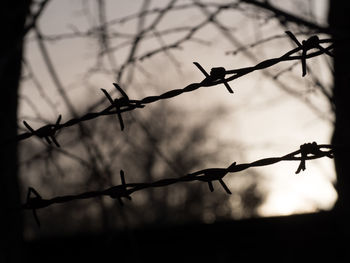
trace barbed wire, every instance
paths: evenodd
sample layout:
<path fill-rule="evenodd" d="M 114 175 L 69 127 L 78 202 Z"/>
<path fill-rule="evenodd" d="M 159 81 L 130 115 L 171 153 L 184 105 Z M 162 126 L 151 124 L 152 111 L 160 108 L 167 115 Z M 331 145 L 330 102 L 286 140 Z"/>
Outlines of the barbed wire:
<path fill-rule="evenodd" d="M 114 99 L 105 89 L 101 89 L 110 105 L 97 112 L 90 108 L 89 112 L 80 117 L 73 114 L 73 118 L 61 124 L 62 116 L 57 113 L 58 117 L 55 123 L 42 126 L 35 130 L 31 127 L 27 121 L 22 121 L 28 131 L 17 136 L 12 140 L 19 141 L 35 136 L 44 140 L 44 142 L 60 147 L 56 137 L 59 130 L 96 118 L 109 115 L 116 115 L 121 129 L 125 129 L 122 113 L 136 109 L 144 108 L 148 104 L 164 99 L 168 99 L 205 87 L 210 87 L 223 84 L 230 94 L 234 92 L 228 82 L 258 70 L 262 70 L 285 61 L 301 61 L 303 77 L 306 73 L 306 59 L 325 54 L 332 56 L 330 52 L 333 48 L 332 44 L 325 48 L 319 44 L 332 43 L 332 39 L 320 39 L 316 36 L 312 36 L 300 43 L 292 33 L 286 32 L 289 37 L 296 43 L 297 47 L 278 58 L 268 59 L 250 67 L 228 70 L 222 67 L 212 68 L 209 74 L 197 61 L 193 63 L 203 74 L 205 78 L 200 82 L 190 84 L 183 88 L 171 90 L 157 96 L 148 96 L 139 100 L 130 100 L 128 96 L 117 83 L 112 83 L 122 96 Z M 198 2 L 194 4 L 174 5 L 175 1 L 170 1 L 167 7 L 145 10 L 141 9 L 139 13 L 130 15 L 121 19 L 108 21 L 102 18 L 97 27 L 85 32 L 81 32 L 73 27 L 73 33 L 54 36 L 44 36 L 37 28 L 37 20 L 49 0 L 41 0 L 37 13 L 34 13 L 25 33 L 34 27 L 38 40 L 58 40 L 70 37 L 78 37 L 96 35 L 101 38 L 101 56 L 120 46 L 110 48 L 103 27 L 121 23 L 152 14 L 157 17 L 151 26 L 139 32 L 135 39 L 131 35 L 115 31 L 108 33 L 111 37 L 123 37 L 127 41 L 120 44 L 131 44 L 132 48 L 127 61 L 117 73 L 120 75 L 116 82 L 121 83 L 121 75 L 126 67 L 136 61 L 151 57 L 155 54 L 168 51 L 173 48 L 179 48 L 182 43 L 191 39 L 198 30 L 208 23 L 212 23 L 219 12 L 227 8 L 237 7 L 242 3 L 254 5 L 271 12 L 278 18 L 289 18 L 290 14 L 277 9 L 266 2 L 262 3 L 250 0 L 241 1 L 225 5 L 219 5 L 215 3 L 208 3 L 207 6 L 217 7 L 216 11 L 208 14 L 208 19 L 194 27 L 184 27 L 161 31 L 156 31 L 155 26 L 168 10 L 179 10 L 198 5 L 202 7 L 202 3 Z M 281 161 L 301 161 L 295 173 L 299 173 L 305 169 L 306 160 L 328 157 L 333 158 L 333 145 L 321 145 L 307 143 L 301 146 L 299 150 L 281 157 L 273 157 L 261 159 L 250 163 L 236 164 L 236 161 L 226 168 L 210 168 L 201 170 L 176 178 L 163 179 L 149 183 L 126 183 L 124 171 L 120 171 L 121 184 L 102 190 L 92 191 L 74 195 L 59 196 L 49 199 L 43 199 L 33 187 L 28 187 L 27 199 L 22 208 L 32 210 L 36 221 L 40 226 L 40 222 L 36 213 L 37 209 L 43 208 L 55 204 L 69 202 L 75 200 L 106 196 L 117 199 L 122 206 L 124 198 L 131 200 L 132 193 L 148 188 L 163 187 L 182 182 L 198 181 L 207 183 L 210 191 L 214 191 L 213 181 L 218 181 L 228 195 L 232 193 L 223 180 L 223 178 L 230 173 L 239 172 L 252 167 L 271 165 Z M 181 31 L 188 32 L 183 38 L 172 44 L 161 43 L 161 47 L 147 52 L 141 56 L 136 56 L 134 50 L 141 36 L 145 39 L 150 36 L 145 34 L 148 30 L 157 37 L 170 33 Z M 305 24 L 309 26 L 307 21 L 289 19 L 298 24 Z M 323 32 L 327 32 L 327 30 L 316 26 L 310 28 Z M 313 49 L 318 49 L 318 51 L 306 54 Z M 324 152 L 320 149 L 329 149 Z M 300 51 L 301 55 L 295 55 Z M 12 142 L 8 140 L 3 143 Z"/>
<path fill-rule="evenodd" d="M 77 200 L 88 199 L 103 196 L 108 196 L 113 199 L 117 199 L 122 207 L 124 204 L 122 198 L 132 200 L 131 195 L 135 192 L 150 188 L 163 187 L 183 182 L 188 182 L 199 181 L 207 183 L 211 192 L 214 191 L 213 181 L 219 181 L 219 182 L 227 194 L 231 194 L 231 192 L 223 180 L 224 177 L 231 173 L 235 173 L 240 172 L 249 168 L 267 166 L 283 161 L 301 161 L 295 173 L 298 174 L 306 169 L 306 161 L 326 157 L 333 158 L 334 146 L 327 144 L 318 144 L 314 142 L 301 145 L 299 149 L 283 156 L 279 157 L 272 157 L 260 159 L 249 163 L 238 164 L 234 162 L 226 168 L 210 168 L 196 171 L 178 178 L 169 178 L 147 183 L 126 183 L 124 172 L 122 169 L 120 172 L 121 184 L 102 190 L 90 191 L 74 195 L 69 195 L 59 196 L 49 199 L 43 199 L 39 193 L 34 188 L 30 187 L 28 189 L 26 202 L 22 206 L 23 209 L 32 210 L 37 223 L 40 227 L 40 222 L 37 215 L 36 210 L 50 206 L 54 204 L 65 203 Z"/>
<path fill-rule="evenodd" d="M 230 94 L 234 92 L 228 83 L 236 79 L 258 70 L 262 70 L 275 65 L 281 62 L 297 60 L 300 60 L 302 65 L 302 76 L 306 76 L 306 60 L 324 54 L 333 56 L 330 51 L 333 49 L 332 39 L 319 39 L 318 36 L 314 35 L 305 40 L 300 43 L 291 31 L 286 31 L 286 33 L 298 46 L 279 57 L 265 60 L 254 66 L 236 69 L 227 70 L 223 67 L 216 67 L 211 69 L 209 74 L 197 61 L 193 64 L 202 72 L 205 77 L 200 83 L 192 83 L 181 89 L 174 89 L 157 96 L 148 96 L 138 100 L 131 100 L 121 87 L 116 83 L 112 83 L 122 96 L 119 98 L 113 99 L 105 89 L 101 89 L 104 94 L 110 103 L 106 108 L 98 112 L 89 112 L 82 116 L 71 119 L 64 123 L 60 123 L 61 119 L 60 114 L 55 124 L 47 124 L 35 130 L 25 121 L 22 122 L 29 131 L 18 135 L 12 140 L 19 141 L 24 140 L 34 136 L 45 139 L 50 145 L 53 141 L 58 148 L 59 144 L 55 136 L 57 131 L 98 117 L 109 115 L 117 115 L 122 131 L 124 128 L 124 124 L 122 116 L 123 112 L 131 111 L 136 109 L 143 108 L 148 104 L 178 96 L 184 93 L 191 92 L 204 87 L 212 87 L 223 83 Z M 325 43 L 331 43 L 327 48 L 320 45 Z M 311 53 L 307 53 L 314 49 L 318 50 Z M 301 51 L 302 55 L 294 55 Z M 2 143 L 8 143 L 10 140 Z"/>

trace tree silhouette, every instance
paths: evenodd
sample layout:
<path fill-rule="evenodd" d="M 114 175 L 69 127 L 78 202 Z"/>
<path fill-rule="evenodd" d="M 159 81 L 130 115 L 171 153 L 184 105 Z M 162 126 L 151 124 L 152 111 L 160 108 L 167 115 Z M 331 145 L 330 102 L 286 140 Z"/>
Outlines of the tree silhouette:
<path fill-rule="evenodd" d="M 23 45 L 23 39 L 25 27 L 25 19 L 28 13 L 30 1 L 21 1 L 19 2 L 5 1 L 1 9 L 1 20 L 2 24 L 7 24 L 4 28 L 4 38 L 1 42 L 0 52 L 0 78 L 2 85 L 2 100 L 0 104 L 0 119 L 1 123 L 0 136 L 5 140 L 7 140 L 17 133 L 17 110 L 18 88 L 21 71 L 21 65 Z M 13 142 L 1 147 L 0 152 L 0 165 L 1 169 L 0 184 L 2 215 L 4 224 L 1 225 L 1 239 L 3 240 L 0 253 L 1 262 L 18 261 L 20 256 L 18 252 L 21 246 L 22 238 L 22 222 L 20 212 L 17 208 L 20 202 L 17 172 L 17 143 Z"/>
<path fill-rule="evenodd" d="M 339 218 L 343 218 L 343 223 L 344 231 L 348 231 L 348 228 L 345 222 L 349 216 L 349 187 L 350 183 L 347 175 L 348 171 L 347 159 L 349 142 L 348 137 L 350 125 L 349 119 L 347 117 L 348 108 L 347 103 L 347 99 L 349 96 L 348 85 L 349 87 L 348 75 L 345 69 L 350 55 L 347 46 L 349 39 L 349 30 L 350 26 L 348 16 L 350 9 L 350 5 L 347 3 L 333 3 L 331 0 L 330 4 L 329 15 L 329 21 L 333 37 L 335 40 L 334 77 L 333 100 L 334 98 L 336 122 L 335 123 L 332 144 L 342 146 L 335 153 L 335 162 L 337 177 L 337 182 L 336 186 L 338 193 L 338 200 L 335 208 L 340 214 Z"/>

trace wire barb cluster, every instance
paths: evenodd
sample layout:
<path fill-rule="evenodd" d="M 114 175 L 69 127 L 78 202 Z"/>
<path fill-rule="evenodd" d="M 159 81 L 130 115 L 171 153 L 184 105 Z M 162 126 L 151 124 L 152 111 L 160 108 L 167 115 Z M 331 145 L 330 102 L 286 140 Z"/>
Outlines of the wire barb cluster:
<path fill-rule="evenodd" d="M 104 94 L 107 98 L 111 104 L 111 105 L 115 107 L 117 116 L 118 116 L 119 121 L 122 132 L 124 129 L 124 124 L 121 113 L 121 109 L 125 106 L 127 110 L 131 105 L 132 109 L 137 108 L 143 108 L 144 106 L 145 105 L 141 105 L 139 101 L 135 100 L 130 100 L 128 96 L 125 92 L 117 83 L 113 83 L 114 87 L 122 94 L 122 98 L 113 99 L 110 95 L 105 89 L 101 89 Z"/>
<path fill-rule="evenodd" d="M 117 199 L 122 207 L 124 204 L 121 198 L 125 198 L 131 201 L 132 199 L 130 195 L 127 191 L 126 183 L 123 170 L 120 171 L 121 183 L 123 184 L 116 186 L 114 186 L 106 190 L 106 194 L 110 196 L 111 198 L 116 199 Z"/>
<path fill-rule="evenodd" d="M 212 193 L 214 190 L 213 184 L 212 182 L 216 180 L 218 180 L 222 187 L 223 187 L 227 194 L 232 194 L 231 192 L 224 182 L 222 178 L 226 175 L 231 171 L 233 171 L 233 167 L 237 164 L 234 162 L 227 168 L 212 168 L 201 170 L 190 174 L 187 176 L 192 176 L 197 177 L 197 180 L 207 182 L 210 190 Z"/>
<path fill-rule="evenodd" d="M 36 212 L 37 209 L 48 206 L 47 205 L 47 201 L 43 199 L 42 198 L 40 195 L 34 188 L 30 187 L 28 189 L 25 207 L 23 208 L 32 209 L 33 215 L 34 218 L 38 226 L 40 227 L 40 221 Z M 33 193 L 34 197 L 30 197 Z"/>
<path fill-rule="evenodd" d="M 40 138 L 44 138 L 48 144 L 51 144 L 53 142 L 58 147 L 60 147 L 60 145 L 56 139 L 55 136 L 57 130 L 59 130 L 60 126 L 60 122 L 62 117 L 63 116 L 59 115 L 55 124 L 49 124 L 42 127 L 36 130 L 35 130 L 25 121 L 23 121 L 24 126 L 28 129 L 31 134 L 36 136 Z"/>
<path fill-rule="evenodd" d="M 225 79 L 226 71 L 224 67 L 220 67 L 212 68 L 210 74 L 208 74 L 202 66 L 197 62 L 193 62 L 196 67 L 203 73 L 206 78 L 205 81 L 212 82 L 218 80 L 222 80 L 225 86 L 229 93 L 234 93 L 233 91 L 226 80 Z"/>
<path fill-rule="evenodd" d="M 322 52 L 332 57 L 333 57 L 333 54 L 324 48 L 320 45 L 320 40 L 317 35 L 312 36 L 307 39 L 308 40 L 303 40 L 301 44 L 299 41 L 293 33 L 289 31 L 285 31 L 285 32 L 297 45 L 302 51 L 301 64 L 302 62 L 302 77 L 303 77 L 307 74 L 306 67 L 306 59 L 307 51 L 308 51 L 315 48 L 320 50 Z"/>
<path fill-rule="evenodd" d="M 306 165 L 305 164 L 309 154 L 316 158 L 320 158 L 326 156 L 330 158 L 333 158 L 333 152 L 327 152 L 321 151 L 319 147 L 316 142 L 312 142 L 314 143 L 306 143 L 300 146 L 300 150 L 301 158 L 300 164 L 298 168 L 295 173 L 298 174 L 306 169 Z"/>
<path fill-rule="evenodd" d="M 149 183 L 126 183 L 123 169 L 120 172 L 121 184 L 109 188 L 104 190 L 87 192 L 75 195 L 58 196 L 51 199 L 43 199 L 35 189 L 31 187 L 28 188 L 28 191 L 26 203 L 22 205 L 22 209 L 31 209 L 36 221 L 40 227 L 40 223 L 36 211 L 36 210 L 58 203 L 65 203 L 70 201 L 97 197 L 100 196 L 108 196 L 119 201 L 120 205 L 124 205 L 122 197 L 132 201 L 131 194 L 148 188 L 163 187 L 182 182 L 186 182 L 199 181 L 207 183 L 211 192 L 214 191 L 213 181 L 219 181 L 219 182 L 227 194 L 231 194 L 231 192 L 223 180 L 224 177 L 230 173 L 237 173 L 252 167 L 258 167 L 270 165 L 283 161 L 300 161 L 300 163 L 296 173 L 298 173 L 306 168 L 305 164 L 306 160 L 311 160 L 326 157 L 333 158 L 333 153 L 334 147 L 331 145 L 319 145 L 315 142 L 312 143 L 307 143 L 300 146 L 300 149 L 280 157 L 273 157 L 261 159 L 250 163 L 246 163 L 238 164 L 234 162 L 226 168 L 210 168 L 201 170 L 176 178 L 163 179 Z M 33 192 L 34 197 L 30 197 Z"/>

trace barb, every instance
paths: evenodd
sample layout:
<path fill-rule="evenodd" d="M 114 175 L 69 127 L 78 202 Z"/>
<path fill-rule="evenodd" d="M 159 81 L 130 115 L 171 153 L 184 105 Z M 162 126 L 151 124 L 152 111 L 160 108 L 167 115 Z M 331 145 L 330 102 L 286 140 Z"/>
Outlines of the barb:
<path fill-rule="evenodd" d="M 261 159 L 250 163 L 237 164 L 234 162 L 226 168 L 212 168 L 200 170 L 180 177 L 164 179 L 149 183 L 126 183 L 123 170 L 120 171 L 121 185 L 114 186 L 104 190 L 98 191 L 87 192 L 75 195 L 71 195 L 55 197 L 51 199 L 42 199 L 40 195 L 32 188 L 29 189 L 26 203 L 22 205 L 22 209 L 31 209 L 38 223 L 36 212 L 37 209 L 43 208 L 53 204 L 69 202 L 75 200 L 98 197 L 96 196 L 108 196 L 114 199 L 118 199 L 119 203 L 123 206 L 122 197 L 131 200 L 131 194 L 138 191 L 149 188 L 163 187 L 183 182 L 188 182 L 199 181 L 208 183 L 209 188 L 212 193 L 214 191 L 213 182 L 218 180 L 228 195 L 232 193 L 222 179 L 230 173 L 237 173 L 252 167 L 258 167 L 271 165 L 283 161 L 300 161 L 297 173 L 305 169 L 305 161 L 326 157 L 333 158 L 334 145 L 324 144 L 319 145 L 315 142 L 311 143 L 307 143 L 300 146 L 300 149 L 280 157 L 273 157 Z M 35 197 L 30 197 L 30 193 L 35 193 Z"/>
<path fill-rule="evenodd" d="M 229 92 L 230 93 L 234 93 L 233 91 L 225 79 L 226 71 L 224 67 L 222 67 L 212 68 L 210 74 L 207 73 L 201 65 L 197 62 L 193 62 L 194 65 L 203 73 L 206 78 L 207 81 L 210 82 L 218 80 L 222 80 L 226 88 Z"/>
<path fill-rule="evenodd" d="M 300 150 L 301 158 L 300 164 L 296 172 L 294 173 L 299 174 L 302 169 L 303 172 L 306 168 L 305 163 L 307 159 L 309 154 L 316 157 L 322 157 L 326 156 L 330 158 L 333 158 L 333 152 L 324 152 L 320 150 L 316 142 L 312 142 L 314 143 L 306 143 L 300 146 Z"/>
<path fill-rule="evenodd" d="M 327 50 L 323 48 L 320 44 L 320 39 L 315 35 L 310 37 L 306 40 L 303 40 L 301 44 L 293 33 L 289 31 L 284 32 L 296 43 L 298 47 L 302 49 L 302 55 L 301 59 L 302 67 L 302 76 L 303 78 L 306 74 L 306 59 L 307 51 L 311 49 L 316 48 L 323 52 L 324 53 L 332 57 L 334 55 Z"/>
<path fill-rule="evenodd" d="M 55 124 L 54 125 L 50 124 L 44 126 L 36 130 L 35 130 L 25 121 L 23 121 L 23 123 L 28 130 L 29 130 L 31 134 L 36 136 L 40 138 L 44 138 L 45 139 L 47 143 L 51 145 L 52 141 L 57 147 L 61 147 L 60 146 L 55 137 L 55 134 L 57 130 L 58 130 L 60 126 L 60 122 L 62 117 L 60 114 Z"/>
<path fill-rule="evenodd" d="M 222 179 L 225 175 L 231 171 L 233 171 L 233 167 L 236 166 L 236 162 L 234 162 L 227 168 L 211 168 L 198 171 L 188 175 L 191 176 L 197 176 L 197 180 L 207 182 L 210 190 L 211 192 L 215 191 L 213 186 L 212 181 L 218 180 L 224 189 L 228 194 L 232 194 Z"/>
<path fill-rule="evenodd" d="M 132 200 L 131 196 L 128 194 L 123 170 L 120 170 L 121 183 L 123 184 L 116 186 L 110 188 L 105 191 L 106 195 L 108 195 L 112 198 L 114 199 L 118 199 L 119 202 L 122 207 L 124 204 L 121 198 L 123 197 L 129 199 L 127 200 Z"/>
<path fill-rule="evenodd" d="M 122 94 L 122 98 L 116 99 L 112 99 L 108 92 L 104 89 L 101 89 L 104 94 L 107 98 L 111 104 L 111 105 L 115 107 L 117 116 L 118 116 L 119 121 L 122 132 L 124 128 L 124 125 L 121 113 L 121 107 L 124 106 L 133 106 L 139 108 L 145 107 L 138 102 L 139 101 L 133 100 L 129 100 L 129 98 L 127 94 L 124 91 L 117 83 L 113 83 L 114 87 Z"/>
<path fill-rule="evenodd" d="M 234 93 L 228 83 L 229 82 L 253 72 L 259 70 L 265 69 L 275 65 L 281 62 L 296 60 L 300 60 L 305 61 L 310 58 L 325 54 L 331 55 L 330 51 L 333 47 L 333 43 L 326 47 L 322 47 L 321 43 L 332 43 L 332 39 L 320 39 L 316 36 L 313 36 L 308 39 L 303 41 L 300 45 L 277 58 L 268 59 L 259 63 L 255 66 L 229 70 L 222 67 L 218 67 L 212 68 L 209 75 L 198 62 L 193 62 L 206 78 L 200 82 L 190 84 L 183 88 L 171 90 L 157 96 L 149 96 L 139 100 L 130 100 L 126 93 L 120 88 L 118 84 L 113 83 L 114 87 L 122 94 L 122 97 L 117 99 L 112 99 L 107 90 L 101 89 L 109 101 L 111 105 L 104 109 L 98 112 L 89 112 L 79 118 L 74 118 L 62 124 L 51 125 L 47 125 L 35 130 L 34 130 L 24 121 L 25 126 L 29 129 L 30 133 L 23 133 L 16 136 L 13 140 L 21 141 L 35 135 L 41 138 L 50 139 L 58 146 L 58 144 L 54 136 L 56 131 L 60 129 L 72 126 L 84 121 L 91 120 L 101 116 L 117 114 L 121 128 L 123 131 L 124 125 L 121 113 L 144 107 L 148 104 L 156 102 L 160 100 L 169 99 L 180 95 L 187 92 L 191 92 L 204 87 L 212 87 L 223 83 L 230 93 Z M 317 47 L 318 50 L 312 53 L 307 54 L 306 52 Z M 299 55 L 293 55 L 301 50 L 305 54 Z M 287 33 L 292 37 L 293 34 Z M 226 77 L 226 76 L 231 75 L 233 76 Z"/>
<path fill-rule="evenodd" d="M 42 197 L 40 195 L 34 188 L 30 187 L 28 189 L 26 203 L 29 209 L 32 209 L 33 215 L 34 218 L 39 228 L 40 226 L 40 221 L 37 214 L 36 210 L 41 207 L 45 207 L 42 205 L 45 205 L 45 201 L 42 201 Z M 31 194 L 34 194 L 34 197 L 31 197 Z"/>

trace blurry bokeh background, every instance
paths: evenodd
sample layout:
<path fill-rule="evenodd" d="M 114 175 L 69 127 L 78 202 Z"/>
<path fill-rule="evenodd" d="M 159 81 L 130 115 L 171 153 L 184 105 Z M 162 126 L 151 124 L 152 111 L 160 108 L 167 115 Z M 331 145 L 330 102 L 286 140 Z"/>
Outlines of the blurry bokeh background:
<path fill-rule="evenodd" d="M 226 167 L 234 161 L 238 163 L 249 162 L 262 158 L 283 155 L 298 149 L 301 144 L 308 142 L 329 143 L 333 125 L 333 115 L 331 99 L 332 67 L 329 57 L 322 56 L 307 60 L 308 75 L 302 79 L 300 62 L 285 62 L 265 70 L 249 74 L 232 82 L 233 94 L 229 94 L 223 85 L 202 89 L 148 105 L 144 108 L 123 114 L 126 128 L 121 132 L 116 116 L 103 117 L 62 130 L 57 138 L 62 148 L 50 146 L 35 137 L 20 143 L 20 162 L 23 200 L 28 186 L 34 187 L 45 198 L 107 188 L 120 183 L 119 170 L 124 169 L 127 182 L 149 182 L 164 178 L 178 177 L 197 170 L 213 167 Z M 34 128 L 54 122 L 61 113 L 64 122 L 74 117 L 103 109 L 109 103 L 100 89 L 107 89 L 114 98 L 119 96 L 111 83 L 116 82 L 134 99 L 161 94 L 169 90 L 182 88 L 191 83 L 202 81 L 203 75 L 192 63 L 199 62 L 208 72 L 213 67 L 232 69 L 255 65 L 264 59 L 281 56 L 295 46 L 283 31 L 290 30 L 302 41 L 315 33 L 308 28 L 287 23 L 260 8 L 237 1 L 165 1 L 155 0 L 133 1 L 51 0 L 39 20 L 37 29 L 27 35 L 23 74 L 20 91 L 20 111 L 19 126 L 26 131 L 21 121 L 25 120 Z M 114 199 L 98 198 L 51 206 L 37 212 L 43 224 L 39 233 L 30 211 L 25 213 L 25 234 L 28 239 L 46 235 L 61 235 L 79 232 L 95 232 L 153 224 L 161 225 L 194 222 L 212 223 L 216 221 L 261 216 L 285 215 L 331 209 L 337 197 L 334 187 L 335 175 L 332 160 L 323 159 L 308 162 L 306 171 L 295 176 L 298 163 L 282 163 L 229 175 L 224 178 L 233 194 L 228 196 L 219 185 L 214 185 L 215 190 L 212 194 L 205 183 L 185 183 L 162 188 L 144 190 L 133 194 L 132 202 L 126 202 L 123 208 Z M 277 7 L 326 26 L 327 16 L 327 0 L 298 1 L 269 1 Z"/>

